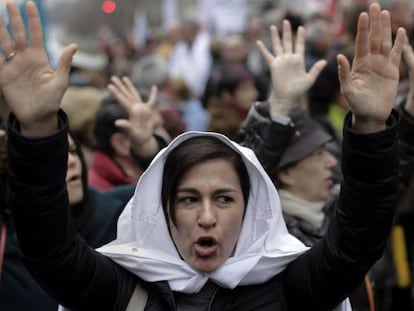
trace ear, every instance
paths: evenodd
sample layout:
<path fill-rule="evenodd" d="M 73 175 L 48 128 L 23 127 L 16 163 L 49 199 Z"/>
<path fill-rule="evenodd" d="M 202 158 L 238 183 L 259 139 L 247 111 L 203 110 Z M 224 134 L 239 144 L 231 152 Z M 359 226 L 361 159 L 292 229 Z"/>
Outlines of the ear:
<path fill-rule="evenodd" d="M 288 188 L 292 186 L 294 183 L 294 181 L 292 177 L 291 173 L 289 169 L 288 169 L 280 171 L 277 175 L 277 179 L 281 182 L 280 183 L 284 185 Z"/>
<path fill-rule="evenodd" d="M 112 147 L 117 155 L 122 156 L 130 156 L 130 143 L 129 138 L 122 134 L 118 132 L 111 134 L 110 142 Z"/>

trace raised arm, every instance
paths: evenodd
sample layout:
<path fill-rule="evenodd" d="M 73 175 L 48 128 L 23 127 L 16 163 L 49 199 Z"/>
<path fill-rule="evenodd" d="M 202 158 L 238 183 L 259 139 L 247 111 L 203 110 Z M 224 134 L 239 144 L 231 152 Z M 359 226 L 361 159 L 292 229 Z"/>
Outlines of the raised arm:
<path fill-rule="evenodd" d="M 133 151 L 139 156 L 147 158 L 153 156 L 159 151 L 160 147 L 157 140 L 154 135 L 156 129 L 158 116 L 156 111 L 157 91 L 156 87 L 152 87 L 150 96 L 147 102 L 144 103 L 138 91 L 127 76 L 121 79 L 117 77 L 112 77 L 108 89 L 115 97 L 128 113 L 129 119 L 121 119 L 116 121 L 115 125 L 126 130 L 131 139 Z"/>
<path fill-rule="evenodd" d="M 369 269 L 381 256 L 388 238 L 398 197 L 398 117 L 396 112 L 392 110 L 397 92 L 399 77 L 399 66 L 405 38 L 405 31 L 399 28 L 394 44 L 392 43 L 389 11 L 382 11 L 378 3 L 370 4 L 369 13 L 362 13 L 359 18 L 354 60 L 351 66 L 343 55 L 338 56 L 339 75 L 342 92 L 351 108 L 352 113 L 345 118 L 342 166 L 344 179 L 337 203 L 337 209 L 327 233 L 312 249 L 288 267 L 285 278 L 288 306 L 295 311 L 307 308 L 314 310 L 332 310 L 341 300 L 345 299 L 362 280 Z"/>
<path fill-rule="evenodd" d="M 272 85 L 272 91 L 267 102 L 253 105 L 241 129 L 242 144 L 253 149 L 262 164 L 271 177 L 277 168 L 282 155 L 295 131 L 288 119 L 290 110 L 298 104 L 300 97 L 308 91 L 326 64 L 325 60 L 317 61 L 307 73 L 305 66 L 305 30 L 302 26 L 298 29 L 294 43 L 290 22 L 286 20 L 283 23 L 283 33 L 280 35 L 276 26 L 270 28 L 273 52 L 269 51 L 261 40 L 256 43 L 266 61 L 271 73 Z"/>
<path fill-rule="evenodd" d="M 0 59 L 0 88 L 11 111 L 8 123 L 8 168 L 10 184 L 12 213 L 19 242 L 26 266 L 36 280 L 56 301 L 74 310 L 124 310 L 136 280 L 108 258 L 94 251 L 78 235 L 70 214 L 66 183 L 66 177 L 68 161 L 68 121 L 66 115 L 60 109 L 60 102 L 67 86 L 71 59 L 77 48 L 74 44 L 65 49 L 56 69 L 51 68 L 43 44 L 41 23 L 34 1 L 27 1 L 25 7 L 28 18 L 28 32 L 24 27 L 17 3 L 7 3 L 7 10 L 12 32 L 12 38 L 8 34 L 4 20 L 0 15 L 0 47 L 4 54 Z"/>
<path fill-rule="evenodd" d="M 0 60 L 0 86 L 10 110 L 14 113 L 20 124 L 21 132 L 24 136 L 40 137 L 55 133 L 58 127 L 57 112 L 60 107 L 60 103 L 67 86 L 72 57 L 76 51 L 76 45 L 69 45 L 63 52 L 56 69 L 51 67 L 45 50 L 42 29 L 38 12 L 34 2 L 29 0 L 25 5 L 28 22 L 28 32 L 26 32 L 17 3 L 7 3 L 7 10 L 10 22 L 12 38 L 9 34 L 4 19 L 0 17 L 0 46 L 4 56 Z"/>
<path fill-rule="evenodd" d="M 355 56 L 351 67 L 345 55 L 338 55 L 337 59 L 341 91 L 349 105 L 353 115 L 353 128 L 362 133 L 371 133 L 385 129 L 387 120 L 394 105 L 399 81 L 399 66 L 405 41 L 405 29 L 399 28 L 394 44 L 392 43 L 390 13 L 386 11 L 381 11 L 379 4 L 373 3 L 369 9 L 369 15 L 365 12 L 360 15 L 355 46 Z"/>

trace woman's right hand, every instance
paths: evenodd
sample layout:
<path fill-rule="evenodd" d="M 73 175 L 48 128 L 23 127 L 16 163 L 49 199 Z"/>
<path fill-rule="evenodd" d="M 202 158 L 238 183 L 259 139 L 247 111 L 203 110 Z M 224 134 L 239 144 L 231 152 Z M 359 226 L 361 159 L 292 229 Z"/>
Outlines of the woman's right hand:
<path fill-rule="evenodd" d="M 51 68 L 44 45 L 43 32 L 38 11 L 33 1 L 27 1 L 25 6 L 28 22 L 28 31 L 25 28 L 17 2 L 7 3 L 7 11 L 11 28 L 12 36 L 8 32 L 4 18 L 0 16 L 0 47 L 3 52 L 3 56 L 0 60 L 0 87 L 6 102 L 10 109 L 19 121 L 22 134 L 26 136 L 46 136 L 54 133 L 57 128 L 57 112 L 60 107 L 60 103 L 67 86 L 72 57 L 76 51 L 76 45 L 69 45 L 64 51 L 55 70 Z"/>

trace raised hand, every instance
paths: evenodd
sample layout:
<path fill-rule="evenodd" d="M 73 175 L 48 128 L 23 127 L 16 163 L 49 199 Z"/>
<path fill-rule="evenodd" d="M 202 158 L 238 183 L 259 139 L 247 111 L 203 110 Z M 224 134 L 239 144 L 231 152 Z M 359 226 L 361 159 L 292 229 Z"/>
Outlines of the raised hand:
<path fill-rule="evenodd" d="M 408 70 L 409 82 L 409 89 L 405 104 L 405 109 L 410 115 L 414 117 L 414 51 L 407 38 L 407 41 L 404 46 L 403 53 L 403 59 L 406 65 Z"/>
<path fill-rule="evenodd" d="M 352 65 L 352 70 L 348 61 L 344 55 L 338 55 L 337 59 L 338 63 L 340 84 L 342 93 L 348 103 L 353 114 L 353 126 L 356 130 L 366 133 L 377 131 L 385 128 L 387 120 L 394 105 L 399 81 L 399 67 L 405 39 L 405 29 L 399 28 L 393 45 L 392 41 L 390 15 L 388 11 L 381 11 L 380 4 L 372 3 L 369 9 L 369 16 L 366 12 L 359 14 L 358 27 L 355 48 L 355 53 Z"/>
<path fill-rule="evenodd" d="M 305 29 L 300 26 L 297 32 L 295 44 L 293 44 L 291 25 L 288 20 L 283 20 L 283 31 L 282 42 L 279 36 L 278 30 L 276 26 L 271 26 L 270 30 L 271 34 L 273 50 L 273 54 L 266 48 L 262 41 L 258 41 L 257 44 L 269 67 L 271 73 L 272 83 L 272 93 L 269 99 L 272 111 L 287 115 L 291 108 L 298 98 L 306 93 L 312 85 L 326 64 L 326 60 L 320 60 L 313 65 L 309 72 L 306 72 L 304 55 L 305 51 Z"/>
<path fill-rule="evenodd" d="M 156 141 L 153 135 L 158 122 L 158 115 L 156 111 L 157 89 L 156 87 L 152 87 L 150 96 L 147 102 L 143 102 L 139 93 L 128 77 L 119 78 L 115 76 L 111 78 L 111 82 L 108 86 L 108 90 L 113 94 L 118 101 L 124 108 L 127 112 L 129 119 L 122 119 L 116 120 L 115 125 L 126 130 L 131 140 L 132 146 L 135 152 L 142 156 L 147 156 L 151 155 L 158 150 L 158 145 L 155 146 Z"/>
<path fill-rule="evenodd" d="M 4 95 L 6 102 L 19 121 L 21 129 L 23 135 L 32 136 L 41 136 L 48 135 L 57 130 L 57 113 L 63 95 L 67 86 L 72 57 L 76 50 L 76 45 L 71 45 L 66 48 L 61 57 L 56 71 L 51 68 L 44 46 L 42 30 L 40 19 L 35 3 L 31 1 L 27 1 L 25 8 L 28 20 L 28 30 L 26 32 L 17 3 L 7 3 L 7 10 L 12 32 L 12 36 L 8 33 L 4 19 L 0 15 L 0 47 L 4 54 L 0 61 L 0 87 Z"/>

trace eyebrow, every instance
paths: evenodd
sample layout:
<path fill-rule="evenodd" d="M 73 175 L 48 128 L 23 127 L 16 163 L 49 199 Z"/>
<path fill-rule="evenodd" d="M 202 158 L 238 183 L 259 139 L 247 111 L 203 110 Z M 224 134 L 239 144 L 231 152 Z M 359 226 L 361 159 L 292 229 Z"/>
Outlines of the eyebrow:
<path fill-rule="evenodd" d="M 231 188 L 222 188 L 215 190 L 214 193 L 217 194 L 227 193 L 231 192 L 234 193 L 238 192 L 238 190 Z M 177 189 L 177 194 L 180 193 L 186 192 L 195 193 L 199 193 L 199 191 L 197 189 L 188 187 L 189 188 L 184 188 L 186 187 Z"/>

